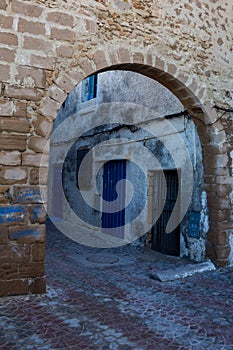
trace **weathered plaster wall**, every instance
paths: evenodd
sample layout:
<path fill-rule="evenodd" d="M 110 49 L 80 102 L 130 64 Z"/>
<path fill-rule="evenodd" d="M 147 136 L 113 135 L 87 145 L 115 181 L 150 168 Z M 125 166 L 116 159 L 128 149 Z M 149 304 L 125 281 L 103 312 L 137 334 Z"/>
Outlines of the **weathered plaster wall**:
<path fill-rule="evenodd" d="M 169 115 L 179 114 L 184 108 L 178 99 L 167 89 L 153 80 L 136 73 L 124 71 L 112 71 L 98 74 L 98 85 L 96 98 L 83 102 L 81 97 L 82 83 L 77 85 L 68 96 L 65 102 L 59 111 L 54 126 L 56 133 L 55 142 L 52 134 L 50 153 L 50 167 L 48 188 L 49 192 L 49 213 L 51 217 L 56 216 L 55 199 L 54 193 L 55 189 L 54 176 L 57 166 L 64 163 L 63 174 L 63 181 L 64 193 L 67 200 L 63 202 L 63 207 L 61 211 L 61 217 L 63 221 L 70 221 L 70 211 L 74 211 L 84 224 L 92 225 L 97 229 L 101 229 L 101 213 L 94 209 L 96 194 L 90 191 L 90 202 L 93 206 L 88 206 L 83 199 L 77 187 L 77 152 L 81 149 L 93 150 L 91 159 L 90 182 L 94 182 L 95 176 L 98 186 L 99 199 L 102 197 L 102 183 L 103 167 L 98 174 L 94 171 L 100 161 L 102 167 L 105 161 L 121 157 L 123 159 L 134 153 L 136 142 L 143 144 L 154 156 L 157 161 L 157 166 L 150 163 L 148 168 L 141 170 L 131 162 L 127 162 L 126 167 L 127 179 L 133 184 L 134 196 L 126 208 L 125 217 L 126 223 L 130 223 L 139 216 L 146 205 L 145 215 L 137 219 L 138 233 L 145 232 L 148 219 L 152 214 L 152 208 L 148 201 L 148 176 L 151 171 L 158 170 L 160 166 L 164 169 L 172 169 L 177 168 L 185 172 L 185 164 L 187 160 L 187 152 L 191 159 L 194 176 L 193 193 L 185 216 L 180 225 L 181 238 L 180 251 L 180 256 L 187 256 L 196 261 L 201 261 L 205 259 L 206 236 L 208 229 L 208 214 L 207 203 L 203 197 L 204 181 L 204 173 L 202 161 L 202 151 L 200 141 L 193 121 L 182 116 L 170 120 L 175 130 L 166 130 L 167 120 L 157 121 L 163 117 Z M 127 121 L 133 120 L 133 116 L 141 107 L 143 114 L 144 120 L 151 120 L 146 123 L 147 130 L 155 128 L 162 131 L 157 133 L 160 138 L 146 139 L 151 138 L 141 124 L 142 129 L 132 131 L 128 128 L 123 126 L 116 130 L 110 124 L 101 135 L 101 128 L 95 129 L 90 132 L 88 137 L 82 137 L 72 138 L 73 130 L 79 128 L 80 114 L 89 115 L 93 123 L 108 119 L 109 107 L 105 112 L 101 105 L 106 104 L 111 105 L 112 119 L 120 102 Z M 194 238 L 189 235 L 189 216 L 192 211 L 200 214 L 200 229 L 196 233 L 199 238 Z M 108 146 L 112 138 L 119 141 L 120 147 Z M 179 153 L 179 159 L 175 161 L 169 151 Z M 130 235 L 131 225 L 125 230 L 125 236 Z M 131 141 L 130 145 L 126 142 L 119 140 L 123 138 Z M 69 117 L 70 119 L 69 128 L 65 126 Z M 185 184 L 181 184 L 181 203 L 182 201 L 182 189 Z M 64 156 L 66 148 L 69 150 L 67 156 Z M 94 149 L 102 143 L 98 151 Z M 157 201 L 152 192 L 153 201 Z M 61 140 L 66 140 L 65 145 Z M 186 177 L 191 176 L 187 172 Z M 106 148 L 103 143 L 107 142 Z M 140 129 L 140 124 L 136 125 Z"/>
<path fill-rule="evenodd" d="M 46 198 L 41 199 L 38 186 L 39 182 L 38 173 L 41 168 L 40 183 L 46 192 L 47 173 L 49 150 L 44 148 L 53 126 L 53 122 L 61 105 L 70 91 L 86 76 L 101 69 L 109 69 L 118 65 L 123 69 L 134 70 L 159 81 L 173 91 L 194 118 L 203 147 L 206 189 L 210 211 L 210 229 L 208 235 L 207 254 L 220 266 L 228 264 L 231 251 L 229 236 L 232 231 L 232 205 L 229 197 L 232 187 L 230 150 L 232 150 L 232 120 L 228 112 L 221 116 L 223 112 L 212 107 L 216 104 L 225 108 L 232 108 L 232 79 L 233 75 L 232 54 L 232 3 L 228 1 L 209 0 L 204 3 L 197 1 L 123 1 L 72 1 L 0 0 L 1 44 L 0 51 L 1 91 L 0 110 L 1 114 L 0 163 L 1 184 L 0 188 L 1 208 L 0 218 L 1 224 L 1 280 L 0 285 L 1 295 L 35 292 L 41 292 L 46 288 L 43 265 L 45 246 L 45 229 L 42 202 L 46 202 Z M 34 215 L 39 209 L 41 215 Z"/>

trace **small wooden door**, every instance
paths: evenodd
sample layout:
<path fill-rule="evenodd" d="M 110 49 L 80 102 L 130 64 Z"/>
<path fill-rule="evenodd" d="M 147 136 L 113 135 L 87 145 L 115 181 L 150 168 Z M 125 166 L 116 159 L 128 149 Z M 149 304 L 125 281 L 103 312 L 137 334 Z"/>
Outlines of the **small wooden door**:
<path fill-rule="evenodd" d="M 163 200 L 165 200 L 165 204 L 162 212 L 159 218 L 155 224 L 152 229 L 152 249 L 168 255 L 179 256 L 180 252 L 180 228 L 179 224 L 171 233 L 166 233 L 166 227 L 175 205 L 178 195 L 179 183 L 177 170 L 164 170 L 164 174 L 166 182 L 166 188 L 163 183 L 164 177 L 161 176 L 161 172 L 156 173 L 154 177 L 154 187 L 158 188 L 154 192 L 153 201 L 156 202 Z M 166 195 L 164 195 L 164 188 L 168 189 Z"/>
<path fill-rule="evenodd" d="M 104 164 L 103 181 L 103 195 L 104 203 L 102 207 L 102 227 L 104 233 L 114 234 L 115 236 L 123 238 L 124 236 L 125 214 L 125 210 L 124 206 L 125 202 L 125 184 L 121 183 L 118 193 L 116 191 L 116 186 L 119 181 L 126 178 L 126 160 L 112 160 L 114 161 L 109 161 Z M 108 212 L 112 201 L 116 200 L 117 198 L 122 209 L 118 211 L 112 212 Z"/>

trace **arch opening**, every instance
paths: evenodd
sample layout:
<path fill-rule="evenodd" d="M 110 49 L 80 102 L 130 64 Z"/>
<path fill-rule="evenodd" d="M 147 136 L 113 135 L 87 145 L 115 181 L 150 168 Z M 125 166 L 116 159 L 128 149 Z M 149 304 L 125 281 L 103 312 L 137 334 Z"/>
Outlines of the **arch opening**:
<path fill-rule="evenodd" d="M 169 90 L 156 81 L 154 71 L 159 76 L 166 74 L 140 65 L 140 74 L 136 73 L 138 66 L 133 64 L 129 72 L 129 65 L 112 67 L 98 72 L 97 95 L 90 98 L 89 90 L 94 91 L 91 85 L 95 80 L 93 75 L 81 82 L 70 93 L 58 113 L 51 139 L 49 199 L 49 214 L 59 228 L 64 231 L 64 227 L 68 228 L 67 222 L 74 222 L 74 214 L 82 220 L 78 224 L 96 233 L 100 227 L 105 236 L 97 242 L 92 242 L 91 238 L 73 237 L 73 224 L 65 234 L 72 239 L 91 246 L 110 247 L 135 242 L 149 245 L 153 249 L 173 255 L 186 256 L 196 261 L 204 261 L 206 254 L 205 249 L 208 226 L 208 214 L 206 196 L 203 186 L 204 182 L 201 145 L 195 125 L 182 104 Z M 117 164 L 122 158 L 125 162 L 126 181 L 132 182 L 136 179 L 133 187 L 137 188 L 139 195 L 134 193 L 128 201 L 130 187 L 127 183 L 123 185 L 124 199 L 127 203 L 124 213 L 118 209 L 118 218 L 110 213 L 104 215 L 110 227 L 103 232 L 103 206 L 104 186 L 110 186 L 104 183 L 104 165 L 109 162 L 115 162 L 111 181 L 116 181 Z M 52 188 L 60 189 L 62 201 L 52 198 Z M 161 226 L 166 215 L 170 216 L 171 233 L 169 237 L 169 217 L 162 231 Z M 165 213 L 163 205 L 173 207 L 177 202 L 174 214 L 171 208 Z M 177 182 L 179 190 L 174 189 L 176 178 L 170 176 L 178 173 Z M 134 156 L 135 152 L 142 155 L 143 161 Z M 94 189 L 92 181 L 96 175 L 97 179 Z M 111 193 L 115 189 L 110 189 L 108 194 L 112 201 Z M 61 186 L 56 184 L 56 173 Z M 83 173 L 79 171 L 84 160 Z M 124 226 L 123 238 L 121 229 L 115 229 Z M 58 208 L 51 203 L 57 203 L 61 206 Z M 163 197 L 168 188 L 167 199 Z M 144 169 L 140 172 L 135 166 Z M 91 175 L 88 180 L 87 172 Z M 155 202 L 162 202 L 158 206 Z M 160 233 L 167 228 L 167 232 Z"/>

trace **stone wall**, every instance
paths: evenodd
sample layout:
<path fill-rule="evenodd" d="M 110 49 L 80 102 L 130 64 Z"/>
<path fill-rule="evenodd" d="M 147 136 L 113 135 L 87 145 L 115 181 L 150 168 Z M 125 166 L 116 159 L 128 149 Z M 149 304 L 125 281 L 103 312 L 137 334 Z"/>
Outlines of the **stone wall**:
<path fill-rule="evenodd" d="M 1 88 L 0 111 L 1 116 L 0 161 L 0 196 L 1 200 L 0 215 L 0 269 L 1 273 L 0 290 L 1 295 L 42 292 L 46 289 L 43 264 L 45 248 L 45 215 L 42 204 L 46 202 L 46 189 L 49 152 L 46 142 L 50 135 L 57 113 L 67 94 L 85 77 L 99 70 L 122 69 L 136 71 L 155 79 L 170 89 L 181 101 L 188 110 L 197 126 L 203 149 L 206 189 L 210 214 L 210 227 L 208 235 L 207 255 L 220 266 L 232 263 L 232 158 L 229 154 L 232 150 L 232 114 L 228 111 L 232 106 L 232 80 L 233 76 L 232 35 L 232 5 L 230 1 L 221 3 L 215 0 L 211 0 L 204 2 L 185 0 L 181 2 L 177 0 L 126 1 L 62 0 L 0 0 L 0 54 Z M 215 105 L 227 110 L 215 109 Z"/>

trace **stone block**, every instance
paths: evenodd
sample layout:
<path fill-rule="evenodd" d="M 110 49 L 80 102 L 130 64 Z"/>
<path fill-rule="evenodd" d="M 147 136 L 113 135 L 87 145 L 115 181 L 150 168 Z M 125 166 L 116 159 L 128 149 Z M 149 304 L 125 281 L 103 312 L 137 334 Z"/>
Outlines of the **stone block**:
<path fill-rule="evenodd" d="M 2 134 L 0 137 L 0 149 L 3 150 L 15 150 L 24 151 L 26 148 L 26 135 L 20 135 L 12 134 L 14 135 L 6 134 Z"/>
<path fill-rule="evenodd" d="M 10 203 L 12 199 L 10 192 L 10 186 L 7 185 L 3 186 L 5 185 L 1 186 L 0 184 L 0 203 L 3 204 L 10 204 Z"/>
<path fill-rule="evenodd" d="M 134 64 L 135 63 L 143 64 L 144 62 L 144 57 L 142 53 L 140 52 L 136 52 L 133 57 Z"/>
<path fill-rule="evenodd" d="M 29 121 L 26 119 L 20 118 L 16 118 L 0 117 L 0 132 L 5 131 L 15 132 L 20 133 L 28 133 L 29 131 Z"/>
<path fill-rule="evenodd" d="M 46 278 L 44 277 L 40 277 L 42 278 L 37 277 L 32 280 L 29 286 L 29 292 L 33 294 L 38 294 L 45 293 L 46 291 Z"/>
<path fill-rule="evenodd" d="M 29 140 L 28 147 L 35 152 L 42 153 L 48 153 L 49 151 L 50 141 L 47 139 L 43 137 L 36 136 L 32 136 Z"/>
<path fill-rule="evenodd" d="M 48 168 L 45 168 L 41 167 L 39 168 L 35 168 L 31 169 L 30 174 L 30 185 L 38 185 L 38 184 L 42 185 L 46 185 L 48 180 Z"/>
<path fill-rule="evenodd" d="M 44 205 L 33 205 L 29 207 L 30 216 L 30 220 L 32 224 L 39 223 L 45 223 L 46 219 L 46 213 L 47 215 Z"/>
<path fill-rule="evenodd" d="M 28 263 L 30 260 L 30 244 L 23 243 L 23 244 L 12 245 L 11 248 L 11 256 L 12 262 L 23 263 Z"/>
<path fill-rule="evenodd" d="M 45 71 L 41 69 L 37 68 L 32 68 L 20 66 L 19 68 L 18 66 L 18 75 L 17 73 L 16 78 L 20 83 L 22 85 L 28 84 L 32 87 L 46 88 L 46 78 Z"/>
<path fill-rule="evenodd" d="M 51 34 L 50 38 L 53 40 L 66 41 L 72 43 L 74 43 L 76 38 L 75 32 L 69 29 L 59 29 L 55 27 L 51 29 Z"/>
<path fill-rule="evenodd" d="M 220 236 L 225 230 L 225 232 L 229 232 L 228 231 L 233 229 L 233 227 L 232 222 L 230 222 L 226 220 L 227 221 L 221 221 L 221 222 L 219 221 L 215 223 L 215 229 L 218 230 Z"/>
<path fill-rule="evenodd" d="M 206 175 L 210 175 L 213 174 L 219 176 L 223 176 L 221 177 L 229 175 L 229 171 L 228 167 L 219 167 L 219 168 L 214 165 L 214 162 L 209 168 L 206 164 L 204 160 L 205 173 Z"/>
<path fill-rule="evenodd" d="M 211 169 L 222 168 L 226 167 L 229 161 L 229 157 L 227 155 L 223 154 L 219 155 L 215 155 L 205 156 L 204 159 L 204 163 L 205 167 Z"/>
<path fill-rule="evenodd" d="M 101 69 L 106 67 L 107 66 L 108 66 L 106 59 L 106 57 L 104 51 L 100 50 L 99 50 L 95 52 L 94 57 L 94 61 L 97 69 Z"/>
<path fill-rule="evenodd" d="M 217 184 L 228 184 L 232 185 L 232 177 L 229 175 L 226 176 L 226 175 L 221 176 L 223 175 L 217 176 L 219 175 L 215 176 L 214 177 L 214 183 Z"/>
<path fill-rule="evenodd" d="M 30 66 L 41 68 L 49 70 L 53 70 L 55 66 L 55 58 L 51 57 L 46 57 L 33 54 L 35 55 L 31 55 L 30 60 Z"/>
<path fill-rule="evenodd" d="M 217 260 L 228 259 L 230 255 L 231 249 L 229 245 L 225 245 L 227 246 L 221 246 L 215 247 L 215 252 L 217 259 Z"/>
<path fill-rule="evenodd" d="M 229 257 L 226 259 L 218 259 L 217 261 L 214 259 L 213 259 L 218 267 L 219 268 L 225 267 L 229 265 L 230 262 Z"/>
<path fill-rule="evenodd" d="M 18 270 L 18 264 L 1 263 L 0 268 L 0 279 L 2 280 L 6 280 L 17 279 L 19 277 Z M 0 262 L 2 260 L 1 258 Z"/>
<path fill-rule="evenodd" d="M 8 245 L 9 240 L 8 239 L 8 227 L 2 226 L 0 226 L 0 245 Z"/>
<path fill-rule="evenodd" d="M 40 114 L 46 117 L 49 117 L 53 119 L 56 119 L 58 110 L 60 109 L 60 103 L 59 103 L 54 100 L 50 98 L 48 98 L 43 101 L 43 104 L 39 111 Z"/>
<path fill-rule="evenodd" d="M 54 11 L 56 12 L 52 12 L 48 13 L 46 20 L 47 21 L 53 22 L 65 26 L 73 27 L 74 23 L 74 17 L 72 15 L 62 12 Z"/>
<path fill-rule="evenodd" d="M 24 48 L 27 50 L 40 51 L 44 53 L 49 53 L 51 54 L 53 52 L 52 47 L 52 45 L 49 45 L 47 41 L 43 39 L 39 39 L 32 37 L 28 36 L 24 36 L 24 40 L 23 47 Z"/>
<path fill-rule="evenodd" d="M 48 154 L 36 153 L 24 153 L 22 156 L 22 165 L 26 166 L 37 167 L 48 167 L 49 163 L 49 156 Z"/>
<path fill-rule="evenodd" d="M 83 80 L 85 76 L 84 75 L 82 71 L 81 73 L 78 69 L 77 71 L 77 68 L 71 68 L 67 74 L 67 76 L 71 78 L 73 81 L 77 82 L 77 84 L 79 83 Z"/>
<path fill-rule="evenodd" d="M 14 109 L 13 116 L 16 117 L 26 117 L 27 113 L 27 107 L 26 102 L 15 102 L 14 105 L 15 111 Z"/>
<path fill-rule="evenodd" d="M 45 243 L 36 243 L 31 245 L 31 260 L 35 262 L 36 261 L 44 261 L 45 257 L 46 247 Z"/>
<path fill-rule="evenodd" d="M 21 163 L 21 153 L 16 151 L 9 152 L 5 151 L 1 151 L 3 152 L 0 152 L 0 164 L 3 165 L 20 165 Z"/>
<path fill-rule="evenodd" d="M 19 276 L 22 278 L 28 278 L 43 277 L 44 275 L 44 262 L 37 261 L 39 262 L 31 262 L 27 263 L 19 264 Z"/>
<path fill-rule="evenodd" d="M 7 29 L 11 29 L 13 25 L 13 17 L 9 16 L 0 15 L 0 28 Z"/>
<path fill-rule="evenodd" d="M 86 58 L 82 61 L 81 66 L 85 75 L 84 78 L 94 73 L 96 69 L 94 66 L 93 62 Z M 68 90 L 67 92 L 69 92 Z"/>
<path fill-rule="evenodd" d="M 213 143 L 218 144 L 222 144 L 226 142 L 227 140 L 226 132 L 223 130 L 215 134 L 214 133 L 211 135 L 211 139 Z"/>
<path fill-rule="evenodd" d="M 69 93 L 75 86 L 75 85 L 70 79 L 67 75 L 62 75 L 64 76 L 60 76 L 56 81 L 57 86 L 61 89 L 65 91 L 67 93 Z M 85 66 L 84 67 L 85 69 Z"/>
<path fill-rule="evenodd" d="M 7 8 L 7 4 L 8 4 L 6 0 L 1 0 L 0 3 L 0 10 L 6 10 Z"/>
<path fill-rule="evenodd" d="M 225 210 L 212 210 L 212 214 L 215 219 L 215 220 L 220 221 L 225 221 L 227 218 L 227 211 Z"/>
<path fill-rule="evenodd" d="M 27 279 L 23 279 L 17 278 L 19 279 L 9 280 L 4 280 L 0 281 L 0 297 L 12 295 L 17 295 L 28 294 L 29 289 L 28 285 L 28 281 Z"/>
<path fill-rule="evenodd" d="M 210 229 L 208 233 L 208 240 L 212 242 L 211 243 L 217 246 L 224 246 L 228 244 L 229 242 L 229 233 L 226 231 L 220 231 L 216 228 L 215 223 L 211 221 L 210 225 Z"/>
<path fill-rule="evenodd" d="M 36 101 L 40 100 L 41 96 L 40 92 L 34 88 L 18 87 L 9 86 L 6 90 L 6 96 L 11 98 L 22 99 L 20 100 Z"/>
<path fill-rule="evenodd" d="M 6 45 L 11 46 L 9 47 L 16 46 L 18 45 L 18 38 L 15 34 L 2 32 L 0 34 L 0 43 Z"/>
<path fill-rule="evenodd" d="M 0 246 L 0 264 L 1 262 L 0 266 L 5 263 L 7 263 L 11 261 L 11 249 L 10 245 L 6 245 L 2 244 Z"/>
<path fill-rule="evenodd" d="M 216 197 L 217 194 L 217 197 L 225 197 L 229 196 L 230 193 L 232 189 L 232 186 L 229 184 L 213 184 L 208 186 L 208 194 L 210 190 L 211 191 L 213 192 Z"/>
<path fill-rule="evenodd" d="M 14 227 L 10 227 L 9 230 L 9 239 L 12 240 L 17 240 L 18 243 L 30 243 L 41 242 L 45 242 L 45 231 L 46 233 L 45 225 L 30 225 L 32 226 L 27 226 L 21 227 L 23 226 Z"/>
<path fill-rule="evenodd" d="M 65 98 L 66 100 L 67 94 L 65 92 L 56 86 L 55 85 L 51 87 L 49 91 L 50 97 L 56 101 L 60 103 L 64 102 Z"/>
<path fill-rule="evenodd" d="M 5 100 L 1 100 L 0 103 L 0 113 L 1 117 L 8 116 L 12 116 L 15 108 L 14 103 L 11 101 Z"/>
<path fill-rule="evenodd" d="M 23 18 L 19 18 L 18 23 L 18 31 L 22 33 L 28 33 L 38 35 L 45 35 L 46 29 L 45 30 L 45 25 L 44 23 L 36 22 L 34 21 L 32 26 L 32 22 Z"/>
<path fill-rule="evenodd" d="M 67 58 L 71 58 L 73 55 L 74 51 L 73 47 L 66 45 L 60 45 L 56 50 L 57 55 L 58 57 Z"/>
<path fill-rule="evenodd" d="M 0 61 L 7 62 L 11 63 L 15 61 L 16 50 L 13 49 L 3 48 L 4 47 L 0 48 Z"/>
<path fill-rule="evenodd" d="M 215 196 L 215 197 L 208 201 L 208 205 L 211 210 L 225 210 L 229 209 L 230 201 L 228 198 L 217 198 L 217 196 Z M 207 194 L 208 196 L 208 193 Z"/>
<path fill-rule="evenodd" d="M 119 62 L 116 54 L 116 50 L 112 47 L 110 47 L 108 51 L 108 55 L 111 62 L 111 65 L 117 65 Z"/>
<path fill-rule="evenodd" d="M 36 134 L 39 135 L 46 137 L 50 136 L 51 133 L 53 128 L 53 124 L 52 121 L 49 120 L 42 116 L 38 116 L 38 117 L 33 123 L 35 130 Z"/>
<path fill-rule="evenodd" d="M 21 205 L 16 205 L 2 206 L 1 204 L 0 209 L 0 224 L 12 225 L 15 224 L 23 224 L 27 218 L 27 213 L 25 207 Z"/>
<path fill-rule="evenodd" d="M 33 17 L 37 18 L 40 17 L 43 11 L 43 7 L 35 4 L 35 3 L 26 2 L 24 1 L 14 0 L 12 3 L 12 9 L 14 13 L 20 14 L 27 17 Z"/>
<path fill-rule="evenodd" d="M 167 67 L 167 72 L 173 76 L 175 76 L 175 75 L 177 71 L 177 66 L 174 64 L 168 64 Z"/>
<path fill-rule="evenodd" d="M 92 20 L 86 19 L 85 21 L 85 25 L 86 31 L 90 33 L 91 34 L 97 34 L 98 28 L 96 20 Z"/>
<path fill-rule="evenodd" d="M 129 52 L 127 48 L 125 48 L 121 47 L 120 49 L 119 47 L 118 54 L 118 63 L 130 63 L 131 61 L 129 54 Z"/>
<path fill-rule="evenodd" d="M 7 166 L 0 168 L 0 182 L 1 184 L 20 183 L 26 183 L 28 175 L 28 171 L 27 168 L 16 166 L 12 167 Z"/>
<path fill-rule="evenodd" d="M 10 78 L 10 67 L 11 66 L 7 65 L 0 64 L 1 80 L 3 82 L 5 82 L 9 80 Z"/>
<path fill-rule="evenodd" d="M 14 201 L 18 203 L 43 203 L 43 199 L 45 195 L 45 188 L 43 188 L 39 186 L 15 186 L 14 189 L 13 198 L 14 196 Z"/>

